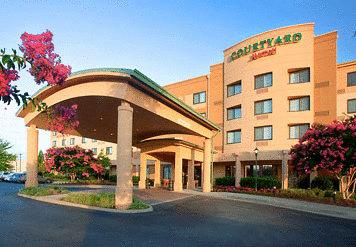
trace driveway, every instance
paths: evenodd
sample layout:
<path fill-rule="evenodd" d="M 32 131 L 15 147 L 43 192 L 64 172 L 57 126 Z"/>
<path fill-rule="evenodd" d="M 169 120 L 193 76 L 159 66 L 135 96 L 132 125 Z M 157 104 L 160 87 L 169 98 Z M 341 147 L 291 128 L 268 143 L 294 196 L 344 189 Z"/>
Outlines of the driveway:
<path fill-rule="evenodd" d="M 52 205 L 17 197 L 16 193 L 23 185 L 0 183 L 0 246 L 354 246 L 356 239 L 356 221 L 335 218 L 268 206 L 249 203 L 198 196 L 190 197 L 154 206 L 154 212 L 142 214 L 116 214 Z"/>

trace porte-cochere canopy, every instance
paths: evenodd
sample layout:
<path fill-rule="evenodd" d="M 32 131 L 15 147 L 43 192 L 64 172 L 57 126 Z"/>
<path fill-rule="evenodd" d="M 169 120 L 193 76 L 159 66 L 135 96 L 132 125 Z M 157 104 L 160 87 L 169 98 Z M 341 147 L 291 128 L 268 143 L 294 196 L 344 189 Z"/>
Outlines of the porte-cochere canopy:
<path fill-rule="evenodd" d="M 170 134 L 184 134 L 204 137 L 203 191 L 210 192 L 210 168 L 212 143 L 211 139 L 220 128 L 202 116 L 187 105 L 169 93 L 153 81 L 137 70 L 125 69 L 105 68 L 103 69 L 91 69 L 73 73 L 62 86 L 51 86 L 43 88 L 33 96 L 45 102 L 49 108 L 58 104 L 71 106 L 69 105 L 78 104 L 78 119 L 80 123 L 78 128 L 68 133 L 69 134 L 117 143 L 117 177 L 116 206 L 120 208 L 126 208 L 132 203 L 131 158 L 132 147 L 149 138 Z M 48 130 L 46 113 L 35 111 L 29 105 L 23 107 L 18 111 L 17 116 L 23 118 L 28 129 L 27 145 L 27 186 L 37 185 L 37 172 L 38 132 L 36 128 Z M 181 170 L 181 156 L 176 155 L 177 170 Z M 176 182 L 181 180 L 181 176 L 176 175 Z M 176 183 L 176 189 L 182 186 Z"/>

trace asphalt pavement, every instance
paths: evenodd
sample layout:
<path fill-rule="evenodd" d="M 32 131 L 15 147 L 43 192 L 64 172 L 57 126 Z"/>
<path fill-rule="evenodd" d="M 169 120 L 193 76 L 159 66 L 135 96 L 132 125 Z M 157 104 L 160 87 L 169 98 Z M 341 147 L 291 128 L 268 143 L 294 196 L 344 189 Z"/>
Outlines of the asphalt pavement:
<path fill-rule="evenodd" d="M 24 185 L 4 183 L 0 183 L 0 246 L 164 246 L 326 246 L 355 246 L 356 240 L 356 221 L 324 216 L 265 205 L 199 196 L 195 196 L 153 206 L 154 211 L 150 213 L 136 214 L 118 214 L 80 209 L 48 204 L 18 197 L 16 193 Z"/>

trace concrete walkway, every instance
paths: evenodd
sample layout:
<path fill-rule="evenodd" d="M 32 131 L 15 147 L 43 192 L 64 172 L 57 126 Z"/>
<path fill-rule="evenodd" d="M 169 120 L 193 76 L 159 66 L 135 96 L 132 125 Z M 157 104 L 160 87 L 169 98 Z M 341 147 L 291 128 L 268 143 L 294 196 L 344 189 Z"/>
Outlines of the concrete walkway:
<path fill-rule="evenodd" d="M 183 194 L 184 193 L 202 196 L 206 196 L 215 198 L 219 198 L 223 199 L 240 201 L 267 205 L 295 210 L 306 212 L 334 217 L 356 220 L 356 208 L 347 207 L 331 205 L 290 199 L 274 197 L 253 195 L 240 193 L 221 192 L 217 192 L 203 193 L 199 191 L 193 190 L 184 190 Z"/>

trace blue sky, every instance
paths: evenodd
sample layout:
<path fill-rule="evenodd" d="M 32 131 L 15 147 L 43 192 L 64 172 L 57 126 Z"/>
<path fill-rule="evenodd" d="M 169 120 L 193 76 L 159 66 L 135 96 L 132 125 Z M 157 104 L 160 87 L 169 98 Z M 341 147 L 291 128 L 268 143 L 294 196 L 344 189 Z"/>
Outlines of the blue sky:
<path fill-rule="evenodd" d="M 47 29 L 54 33 L 55 50 L 62 56 L 63 63 L 72 65 L 73 71 L 96 67 L 116 67 L 137 68 L 148 76 L 162 85 L 207 73 L 211 64 L 221 62 L 223 58 L 222 53 L 224 49 L 252 35 L 274 28 L 308 22 L 315 22 L 315 35 L 338 30 L 338 38 L 337 62 L 343 62 L 356 59 L 356 19 L 356 1 L 211 1 L 173 1 L 169 0 L 159 1 L 42 1 L 8 1 L 1 2 L 0 14 L 2 21 L 0 32 L 1 46 L 7 48 L 16 48 L 19 43 L 19 36 L 25 31 L 32 33 L 40 33 Z M 26 135 L 22 119 L 15 118 L 16 104 L 9 107 L 1 105 L 0 126 L 0 138 L 7 139 L 14 145 L 12 152 L 25 154 Z M 20 88 L 33 94 L 39 87 L 34 84 L 33 79 L 24 71 L 18 84 Z M 43 150 L 49 146 L 49 135 L 41 131 L 40 146 Z"/>

